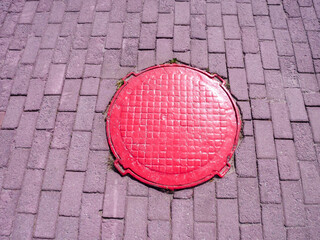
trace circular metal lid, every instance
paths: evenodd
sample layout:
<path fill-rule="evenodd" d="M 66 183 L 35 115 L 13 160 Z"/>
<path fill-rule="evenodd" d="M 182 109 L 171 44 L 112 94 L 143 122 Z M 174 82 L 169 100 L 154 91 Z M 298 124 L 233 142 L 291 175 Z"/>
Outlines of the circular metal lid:
<path fill-rule="evenodd" d="M 195 186 L 217 175 L 223 177 L 230 167 L 228 163 L 236 147 L 241 126 L 241 122 L 238 109 L 225 86 L 225 82 L 217 75 L 211 75 L 203 71 L 188 66 L 176 64 L 168 64 L 149 68 L 139 73 L 131 73 L 125 77 L 123 86 L 117 91 L 108 109 L 106 130 L 110 147 L 116 158 L 115 167 L 124 175 L 128 173 L 142 182 L 163 188 L 172 189 L 178 189 Z"/>

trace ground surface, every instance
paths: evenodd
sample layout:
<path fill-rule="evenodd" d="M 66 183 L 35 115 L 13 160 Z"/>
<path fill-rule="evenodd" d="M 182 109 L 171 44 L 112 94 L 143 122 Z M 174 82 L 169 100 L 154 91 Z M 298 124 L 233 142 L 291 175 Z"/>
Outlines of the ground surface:
<path fill-rule="evenodd" d="M 230 0 L 226 1 L 208 0 L 173 1 L 137 0 L 74 0 L 64 1 L 42 0 L 38 1 L 2 0 L 0 4 L 0 129 L 0 239 L 41 239 L 45 238 L 68 239 L 193 239 L 317 239 L 320 235 L 320 180 L 319 176 L 320 132 L 320 24 L 320 0 L 313 0 Z M 108 169 L 109 150 L 106 144 L 103 117 L 102 113 L 116 89 L 115 83 L 128 72 L 168 61 L 174 57 L 193 66 L 216 72 L 229 79 L 232 93 L 238 101 L 244 121 L 244 138 L 236 153 L 235 168 L 225 178 L 212 181 L 195 188 L 176 192 L 172 194 L 158 191 Z"/>

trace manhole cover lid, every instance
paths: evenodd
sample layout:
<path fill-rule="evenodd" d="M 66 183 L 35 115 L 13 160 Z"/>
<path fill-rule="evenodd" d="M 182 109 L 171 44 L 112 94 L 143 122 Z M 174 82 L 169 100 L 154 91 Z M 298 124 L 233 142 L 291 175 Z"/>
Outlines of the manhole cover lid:
<path fill-rule="evenodd" d="M 229 161 L 236 147 L 241 126 L 241 122 L 238 109 L 225 86 L 225 82 L 217 75 L 211 75 L 203 71 L 188 66 L 176 64 L 168 64 L 149 68 L 139 73 L 131 73 L 124 78 L 124 84 L 116 93 L 108 109 L 106 129 L 110 147 L 116 158 L 114 165 L 122 175 L 129 174 L 145 183 L 168 189 L 180 189 L 194 186 L 206 181 L 216 175 L 223 177 L 230 167 Z"/>

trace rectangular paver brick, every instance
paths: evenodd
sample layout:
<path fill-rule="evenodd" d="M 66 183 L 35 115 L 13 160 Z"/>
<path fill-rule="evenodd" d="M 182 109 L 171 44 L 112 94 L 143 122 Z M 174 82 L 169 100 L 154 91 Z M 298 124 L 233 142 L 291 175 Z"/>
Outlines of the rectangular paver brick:
<path fill-rule="evenodd" d="M 108 80 L 102 80 L 100 84 L 97 102 L 96 105 L 96 110 L 97 112 L 101 112 L 105 111 L 107 106 L 109 102 L 113 96 L 116 90 L 116 81 Z"/>
<path fill-rule="evenodd" d="M 75 115 L 74 113 L 64 112 L 58 112 L 56 120 L 55 127 L 51 144 L 52 149 L 53 148 L 67 148 L 69 145 L 71 137 L 73 126 L 73 124 L 75 119 Z"/>
<path fill-rule="evenodd" d="M 238 239 L 240 238 L 240 234 L 238 224 L 238 207 L 237 200 L 235 199 L 218 199 L 217 202 L 217 221 L 218 239 Z"/>
<path fill-rule="evenodd" d="M 168 0 L 160 0 L 159 3 L 159 13 L 170 13 L 174 11 L 174 5 L 175 5 L 174 1 Z"/>
<path fill-rule="evenodd" d="M 40 37 L 43 35 L 46 29 L 49 19 L 50 13 L 48 12 L 39 12 L 35 14 L 31 28 L 31 31 L 35 36 Z"/>
<path fill-rule="evenodd" d="M 46 85 L 45 94 L 48 95 L 53 94 L 51 95 L 61 94 L 65 76 L 66 65 L 64 64 L 52 64 L 50 68 L 48 79 Z"/>
<path fill-rule="evenodd" d="M 155 49 L 156 36 L 157 30 L 157 24 L 142 24 L 141 26 L 141 30 L 139 42 L 139 49 L 143 49 L 146 50 L 151 49 Z"/>
<path fill-rule="evenodd" d="M 65 11 L 66 5 L 64 1 L 53 1 L 53 4 L 50 13 L 50 17 L 49 22 L 52 23 L 62 23 Z"/>
<path fill-rule="evenodd" d="M 251 108 L 253 119 L 270 119 L 271 117 L 270 113 L 270 109 L 268 100 L 264 99 L 252 99 L 251 102 Z"/>
<path fill-rule="evenodd" d="M 216 192 L 217 198 L 237 198 L 238 195 L 237 190 L 237 176 L 235 172 L 233 172 L 220 179 L 216 182 Z"/>
<path fill-rule="evenodd" d="M 255 26 L 255 22 L 254 22 L 252 9 L 251 4 L 242 3 L 238 3 L 237 6 L 238 11 L 239 23 L 241 27 L 246 26 Z"/>
<path fill-rule="evenodd" d="M 155 65 L 155 51 L 153 50 L 147 51 L 138 51 L 138 69 L 139 71 L 143 69 L 145 69 L 151 66 Z"/>
<path fill-rule="evenodd" d="M 21 192 L 17 209 L 18 212 L 29 213 L 37 213 L 37 209 L 41 190 L 41 186 L 43 175 L 43 170 L 34 170 L 28 169 L 25 174 L 24 180 Z"/>
<path fill-rule="evenodd" d="M 2 128 L 9 129 L 13 129 L 18 127 L 21 115 L 22 115 L 25 101 L 25 97 L 23 96 L 11 96 L 9 102 L 6 112 L 5 116 L 2 123 Z"/>
<path fill-rule="evenodd" d="M 108 49 L 120 49 L 122 45 L 123 27 L 123 23 L 109 23 L 108 28 L 106 42 L 105 47 Z"/>
<path fill-rule="evenodd" d="M 11 88 L 13 83 L 12 82 L 11 80 L 0 80 L 0 109 L 1 111 L 5 111 L 8 105 L 9 101 Z"/>
<path fill-rule="evenodd" d="M 191 63 L 192 65 L 202 69 L 206 69 L 208 66 L 208 58 L 207 41 L 205 40 L 200 40 L 192 39 L 191 42 Z"/>
<path fill-rule="evenodd" d="M 276 140 L 276 146 L 277 150 L 278 162 L 280 178 L 282 180 L 299 180 L 300 178 L 299 170 L 298 166 L 298 162 L 295 149 L 294 142 L 291 140 Z"/>
<path fill-rule="evenodd" d="M 296 59 L 297 68 L 299 72 L 314 72 L 314 70 L 312 60 L 311 51 L 308 44 L 306 43 L 294 43 L 293 46 Z"/>
<path fill-rule="evenodd" d="M 191 18 L 191 38 L 196 39 L 205 39 L 207 38 L 206 27 L 206 19 L 204 15 L 192 15 Z"/>
<path fill-rule="evenodd" d="M 280 57 L 279 60 L 280 60 L 281 72 L 283 83 L 284 87 L 299 87 L 298 77 L 297 68 L 295 62 L 295 58 L 293 57 Z"/>
<path fill-rule="evenodd" d="M 44 33 L 42 37 L 42 39 L 40 47 L 46 49 L 51 49 L 55 48 L 58 36 L 59 36 L 60 28 L 60 24 L 48 24 Z"/>
<path fill-rule="evenodd" d="M 156 48 L 156 63 L 158 64 L 162 64 L 169 61 L 169 60 L 173 58 L 173 40 L 171 39 L 157 39 Z"/>
<path fill-rule="evenodd" d="M 127 38 L 123 40 L 121 59 L 120 64 L 121 62 L 121 66 L 137 66 L 138 62 L 138 39 Z"/>
<path fill-rule="evenodd" d="M 31 64 L 35 63 L 36 58 L 37 54 L 38 51 L 40 46 L 41 38 L 37 37 L 29 37 L 28 40 L 22 56 L 20 62 L 22 63 Z"/>
<path fill-rule="evenodd" d="M 154 0 L 145 0 L 143 5 L 142 16 L 142 22 L 147 23 L 157 22 L 158 14 L 158 5 L 159 5 L 158 1 Z"/>
<path fill-rule="evenodd" d="M 57 239 L 61 240 L 68 239 L 77 239 L 78 237 L 79 219 L 75 217 L 68 217 L 60 216 L 58 219 L 57 223 L 56 238 Z"/>
<path fill-rule="evenodd" d="M 20 65 L 17 70 L 17 72 L 14 78 L 13 79 L 13 83 L 11 91 L 11 95 L 26 95 L 28 91 L 29 83 L 31 76 L 32 70 L 32 66 L 30 65 Z"/>
<path fill-rule="evenodd" d="M 103 60 L 103 52 L 105 39 L 102 37 L 91 37 L 89 41 L 87 54 L 86 59 L 86 63 L 93 64 L 102 64 Z"/>
<path fill-rule="evenodd" d="M 283 214 L 283 210 L 281 205 L 279 204 L 264 204 L 266 205 L 262 205 L 262 211 L 263 235 L 265 240 L 281 239 L 285 239 L 286 237 L 286 231 L 284 225 Z"/>
<path fill-rule="evenodd" d="M 148 235 L 150 239 L 159 240 L 168 240 L 170 239 L 171 231 L 170 221 L 157 220 L 153 220 L 148 222 Z"/>
<path fill-rule="evenodd" d="M 5 78 L 13 78 L 16 72 L 21 53 L 21 51 L 8 51 L 4 63 L 2 64 L 2 68 L 0 73 L 0 77 Z"/>
<path fill-rule="evenodd" d="M 81 79 L 77 79 L 73 80 L 65 80 L 63 89 L 62 93 L 59 107 L 59 111 L 76 111 L 77 109 L 78 96 L 79 94 L 81 83 Z"/>
<path fill-rule="evenodd" d="M 17 24 L 19 18 L 19 14 L 15 13 L 10 13 L 6 15 L 5 19 L 1 28 L 0 29 L 0 36 L 5 37 L 9 37 L 13 35 L 14 33 L 15 27 Z"/>
<path fill-rule="evenodd" d="M 98 94 L 99 84 L 100 79 L 98 78 L 94 78 L 90 77 L 92 78 L 84 78 L 82 83 L 81 88 L 80 95 L 85 95 L 89 96 L 96 95 Z"/>
<path fill-rule="evenodd" d="M 1 192 L 0 199 L 1 214 L 0 215 L 0 226 L 1 224 L 0 233 L 2 235 L 10 235 L 13 224 L 13 222 L 15 218 L 15 210 L 19 197 L 20 191 L 11 190 L 5 189 L 4 188 Z"/>
<path fill-rule="evenodd" d="M 127 195 L 132 196 L 148 196 L 148 192 L 149 188 L 147 186 L 140 182 L 132 179 L 128 179 L 128 186 Z"/>
<path fill-rule="evenodd" d="M 251 109 L 249 101 L 238 101 L 237 103 L 240 108 L 241 109 L 239 109 L 242 115 L 243 120 L 252 120 Z"/>
<path fill-rule="evenodd" d="M 207 26 L 222 26 L 222 18 L 221 5 L 218 3 L 207 3 L 206 7 L 207 11 L 206 18 L 207 16 Z M 177 11 L 176 8 L 175 11 Z"/>
<path fill-rule="evenodd" d="M 261 40 L 273 40 L 273 33 L 271 25 L 270 18 L 267 16 L 256 16 L 255 18 L 257 30 L 258 38 Z"/>
<path fill-rule="evenodd" d="M 221 1 L 222 10 L 222 14 L 229 15 L 236 15 L 237 13 L 237 9 L 236 0 L 229 0 L 227 1 Z"/>
<path fill-rule="evenodd" d="M 315 74 L 302 73 L 298 75 L 298 79 L 300 84 L 301 90 L 304 92 L 315 91 L 319 91 L 319 87 L 317 79 Z"/>
<path fill-rule="evenodd" d="M 304 25 L 304 26 L 307 31 L 311 30 L 310 31 L 314 30 L 316 31 L 320 29 L 320 25 L 317 18 L 315 11 L 315 9 L 311 6 L 309 7 L 301 7 L 300 10 Z"/>
<path fill-rule="evenodd" d="M 44 96 L 37 123 L 37 126 L 36 124 L 37 129 L 53 129 L 55 124 L 56 113 L 58 108 L 60 97 L 61 96 Z"/>
<path fill-rule="evenodd" d="M 175 13 L 174 21 L 175 19 L 175 24 L 187 25 L 190 24 L 190 6 L 189 2 L 175 2 L 175 8 L 174 15 Z"/>
<path fill-rule="evenodd" d="M 72 41 L 71 37 L 60 37 L 59 39 L 58 37 L 57 43 L 54 54 L 53 59 L 53 63 L 67 63 L 67 61 L 68 61 L 71 49 Z"/>
<path fill-rule="evenodd" d="M 220 53 L 222 54 L 209 54 L 209 70 L 210 72 L 214 72 L 220 75 L 225 77 L 227 76 L 226 61 L 226 57 L 224 53 Z"/>
<path fill-rule="evenodd" d="M 256 143 L 257 157 L 260 158 L 274 158 L 276 157 L 276 153 L 274 141 L 273 136 L 273 130 L 271 121 L 264 121 L 256 120 L 254 121 L 255 135 Z"/>
<path fill-rule="evenodd" d="M 126 0 L 120 0 L 112 3 L 112 8 L 110 14 L 110 22 L 123 22 L 125 18 L 126 12 Z"/>
<path fill-rule="evenodd" d="M 226 45 L 227 63 L 228 67 L 244 67 L 243 54 L 241 43 L 241 41 L 239 40 L 228 40 L 226 41 Z"/>
<path fill-rule="evenodd" d="M 80 214 L 81 202 L 81 198 L 83 186 L 85 175 L 85 173 L 81 172 L 66 172 L 65 175 L 62 190 L 60 207 L 59 210 L 59 214 L 65 216 L 79 216 Z"/>
<path fill-rule="evenodd" d="M 273 29 L 274 28 L 286 29 L 287 27 L 286 20 L 286 16 L 284 11 L 283 6 L 279 5 L 270 5 L 269 7 L 270 17 Z"/>
<path fill-rule="evenodd" d="M 84 192 L 98 192 L 103 193 L 105 188 L 106 174 L 106 167 L 105 169 L 108 159 L 109 153 L 105 151 L 93 151 L 89 153 L 89 157 L 88 168 L 86 172 L 86 176 L 84 184 Z"/>
<path fill-rule="evenodd" d="M 280 29 L 275 29 L 274 32 L 278 54 L 280 56 L 294 56 L 293 49 L 290 37 L 288 30 Z"/>
<path fill-rule="evenodd" d="M 308 121 L 308 117 L 305 106 L 304 105 L 303 97 L 301 92 L 300 89 L 296 88 L 286 88 L 285 91 L 286 98 L 289 110 L 289 114 L 291 122 L 292 121 Z"/>
<path fill-rule="evenodd" d="M 111 240 L 122 240 L 123 238 L 124 221 L 121 219 L 103 219 L 102 222 L 102 230 L 101 235 L 102 239 Z M 148 231 L 150 236 L 151 233 Z"/>
<path fill-rule="evenodd" d="M 277 161 L 272 159 L 261 159 L 258 161 L 259 183 L 260 197 L 261 203 L 281 203 L 281 193 L 280 189 L 279 176 L 277 164 Z"/>
<path fill-rule="evenodd" d="M 102 220 L 101 216 L 99 212 L 102 208 L 103 196 L 102 194 L 88 194 L 84 193 L 82 196 L 81 212 L 79 228 L 79 238 L 77 239 L 84 239 L 84 240 L 92 238 L 97 239 L 99 239 L 100 235 L 101 222 Z"/>
<path fill-rule="evenodd" d="M 246 76 L 246 73 L 244 69 L 229 69 L 229 76 L 230 86 L 231 92 L 236 99 L 239 100 L 248 100 L 248 88 Z"/>
<path fill-rule="evenodd" d="M 264 72 L 265 76 L 265 80 L 267 92 L 267 98 L 270 100 L 276 100 L 274 101 L 284 102 L 285 100 L 285 96 L 284 91 L 283 84 L 281 80 L 281 74 L 279 71 L 275 70 L 265 70 Z"/>
<path fill-rule="evenodd" d="M 242 39 L 243 51 L 246 53 L 257 53 L 259 50 L 259 44 L 256 29 L 255 27 L 242 27 L 241 29 Z"/>
<path fill-rule="evenodd" d="M 306 33 L 304 29 L 303 23 L 301 18 L 290 18 L 286 21 L 288 22 L 288 26 L 292 42 L 306 42 L 308 41 Z"/>
<path fill-rule="evenodd" d="M 73 49 L 86 49 L 88 46 L 88 44 L 92 28 L 92 25 L 90 24 L 77 24 L 74 36 L 73 43 Z"/>
<path fill-rule="evenodd" d="M 48 159 L 43 181 L 42 188 L 44 190 L 50 190 L 61 191 L 63 182 L 63 180 L 65 173 L 65 167 L 67 160 L 67 151 L 65 150 L 55 149 L 51 149 L 49 153 Z"/>
<path fill-rule="evenodd" d="M 223 18 L 224 27 L 225 39 L 240 39 L 241 35 L 240 34 L 240 28 L 238 22 L 237 16 L 229 15 L 224 15 Z"/>
<path fill-rule="evenodd" d="M 262 60 L 263 65 L 264 69 L 278 69 L 280 68 L 277 54 L 276 46 L 274 41 L 261 41 L 260 44 Z"/>
<path fill-rule="evenodd" d="M 89 1 L 84 1 L 81 8 L 79 16 L 78 23 L 92 23 L 93 19 L 94 19 L 94 15 L 95 11 L 96 0 L 87 0 Z"/>
<path fill-rule="evenodd" d="M 34 236 L 40 238 L 54 238 L 55 236 L 56 221 L 58 217 L 58 210 L 60 199 L 60 192 L 52 192 L 42 191 L 40 201 L 38 213 L 37 220 L 35 225 Z"/>
<path fill-rule="evenodd" d="M 157 37 L 166 38 L 172 38 L 173 36 L 174 17 L 173 13 L 172 12 L 171 14 L 159 14 L 158 26 L 157 33 Z M 203 26 L 199 26 L 200 28 L 205 27 Z"/>
<path fill-rule="evenodd" d="M 20 16 L 19 23 L 25 23 L 30 24 L 32 21 L 34 15 L 36 11 L 38 4 L 38 2 L 31 1 L 27 1 L 29 2 L 26 2 L 23 8 L 22 12 Z"/>
<path fill-rule="evenodd" d="M 100 113 L 96 113 L 94 116 L 93 126 L 92 133 L 92 137 L 91 142 L 90 149 L 97 150 L 108 150 L 109 148 L 107 142 L 105 130 L 105 125 L 104 116 Z"/>
<path fill-rule="evenodd" d="M 93 23 L 93 27 L 91 35 L 94 36 L 106 36 L 108 27 L 107 29 L 109 18 L 109 12 L 96 12 L 94 21 Z"/>
<path fill-rule="evenodd" d="M 320 142 L 320 128 L 319 124 L 320 112 L 320 108 L 318 107 L 316 108 L 308 108 L 308 112 L 310 120 L 311 127 L 313 135 L 314 142 Z"/>
<path fill-rule="evenodd" d="M 107 11 L 107 12 L 111 10 L 112 4 L 112 0 L 97 0 L 96 7 L 96 9 L 95 9 L 97 12 L 100 11 L 102 12 Z"/>
<path fill-rule="evenodd" d="M 60 32 L 60 36 L 64 36 L 64 37 L 72 35 L 75 31 L 77 23 L 77 21 L 79 13 L 77 12 L 66 12 L 65 15 L 64 20 L 63 20 Z"/>
<path fill-rule="evenodd" d="M 31 147 L 33 139 L 33 136 L 36 125 L 38 114 L 37 112 L 24 112 L 22 115 L 21 119 L 17 132 L 15 140 L 16 144 L 16 147 Z"/>
<path fill-rule="evenodd" d="M 267 94 L 266 95 L 266 90 L 265 85 L 255 84 L 249 84 L 249 94 L 251 99 L 262 99 L 266 98 Z"/>
<path fill-rule="evenodd" d="M 71 144 L 68 157 L 67 170 L 80 171 L 86 171 L 88 158 L 90 141 L 91 137 L 91 133 L 89 132 L 79 132 L 75 131 L 72 135 Z"/>
<path fill-rule="evenodd" d="M 301 185 L 300 181 L 282 181 L 281 183 L 281 187 L 284 207 L 285 225 L 288 226 L 304 226 L 306 221 L 306 214 L 305 209 L 303 203 L 303 197 Z"/>
<path fill-rule="evenodd" d="M 293 139 L 292 131 L 290 123 L 288 110 L 285 102 L 270 102 L 270 106 L 272 118 L 273 127 L 274 131 L 274 137 L 277 138 Z"/>
<path fill-rule="evenodd" d="M 207 29 L 208 37 L 208 51 L 211 52 L 225 52 L 224 40 L 223 29 L 220 27 L 210 27 Z"/>
<path fill-rule="evenodd" d="M 241 239 L 263 239 L 262 228 L 262 226 L 257 224 L 253 224 L 255 225 L 241 225 L 240 228 L 241 235 Z"/>
<path fill-rule="evenodd" d="M 71 53 L 67 70 L 66 75 L 67 78 L 81 78 L 83 74 L 85 61 L 86 54 L 86 50 L 73 50 Z"/>
<path fill-rule="evenodd" d="M 216 215 L 215 204 L 215 186 L 214 182 L 208 182 L 204 184 L 195 188 L 194 191 L 194 220 L 197 221 L 206 221 L 214 222 L 215 220 Z"/>
<path fill-rule="evenodd" d="M 307 204 L 319 204 L 320 200 L 320 188 L 319 190 L 320 179 L 319 172 L 318 172 L 316 164 L 313 162 L 300 162 L 300 167 L 302 183 L 304 196 L 304 202 Z"/>
<path fill-rule="evenodd" d="M 297 0 L 294 1 L 286 0 L 284 1 L 283 2 L 284 11 L 288 14 L 289 17 L 298 17 L 300 16 L 300 12 L 298 2 Z"/>
<path fill-rule="evenodd" d="M 239 146 L 236 151 L 236 160 L 238 163 L 236 170 L 240 177 L 257 177 L 256 162 L 255 145 L 253 137 L 248 137 L 248 136 L 244 138 Z"/>
<path fill-rule="evenodd" d="M 76 117 L 75 121 L 74 130 L 88 130 L 88 131 L 92 129 L 92 125 L 94 116 L 94 110 L 96 101 L 96 97 L 94 96 L 80 96 L 78 106 Z"/>
<path fill-rule="evenodd" d="M 126 240 L 132 239 L 134 237 L 133 236 L 138 239 L 147 239 L 147 217 L 148 199 L 145 197 L 128 197 L 127 202 L 127 207 L 125 223 L 124 238 Z"/>
<path fill-rule="evenodd" d="M 175 239 L 180 240 L 185 239 L 185 240 L 189 239 L 193 239 L 193 223 L 194 219 L 193 212 L 193 200 L 191 199 L 174 199 L 172 202 L 172 238 Z"/>
<path fill-rule="evenodd" d="M 32 237 L 34 222 L 35 216 L 31 214 L 17 214 L 14 222 L 11 239 L 16 240 L 25 238 L 26 239 L 32 239 Z"/>
<path fill-rule="evenodd" d="M 44 169 L 46 165 L 49 148 L 51 140 L 51 133 L 47 131 L 42 130 L 38 130 L 35 132 L 34 139 L 32 145 L 28 162 L 28 168 L 40 169 Z"/>
<path fill-rule="evenodd" d="M 320 36 L 320 32 L 308 31 L 308 37 L 313 58 L 320 58 L 320 46 L 319 42 Z"/>
<path fill-rule="evenodd" d="M 199 223 L 195 223 L 194 228 L 195 232 L 194 233 L 194 238 L 195 240 L 206 239 L 216 239 L 216 225 L 213 223 L 207 223 L 197 222 Z"/>
<path fill-rule="evenodd" d="M 151 220 L 170 220 L 170 215 L 171 197 L 169 194 L 153 189 L 150 188 L 149 192 L 148 209 L 148 219 Z"/>
<path fill-rule="evenodd" d="M 141 19 L 141 14 L 137 13 L 127 13 L 127 16 L 125 24 L 124 23 L 123 37 L 134 38 L 138 38 L 140 35 L 140 31 L 141 23 L 140 25 Z"/>
<path fill-rule="evenodd" d="M 13 130 L 0 130 L 0 167 L 3 167 L 7 166 L 11 153 L 14 148 L 14 141 L 15 131 Z"/>
<path fill-rule="evenodd" d="M 31 30 L 31 25 L 27 24 L 18 24 L 15 30 L 14 36 L 10 44 L 10 45 L 9 49 L 16 50 L 22 50 L 25 46 L 27 42 L 29 34 L 30 34 Z"/>
<path fill-rule="evenodd" d="M 176 51 L 186 51 L 190 49 L 190 35 L 189 30 L 190 32 L 190 27 L 188 26 L 175 26 L 174 29 L 174 43 L 173 50 Z"/>
<path fill-rule="evenodd" d="M 53 50 L 51 49 L 41 49 L 38 54 L 34 69 L 33 73 L 33 77 L 38 78 L 45 80 L 47 77 L 49 70 L 50 65 L 52 60 L 53 54 Z"/>

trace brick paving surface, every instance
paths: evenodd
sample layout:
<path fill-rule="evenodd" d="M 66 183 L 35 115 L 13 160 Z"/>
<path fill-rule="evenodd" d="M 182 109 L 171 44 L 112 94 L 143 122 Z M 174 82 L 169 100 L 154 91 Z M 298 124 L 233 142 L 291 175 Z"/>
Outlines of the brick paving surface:
<path fill-rule="evenodd" d="M 0 5 L 0 239 L 184 239 L 291 239 L 320 239 L 320 167 L 320 0 L 123 0 L 1 0 Z M 106 142 L 103 112 L 116 90 L 116 81 L 130 72 L 168 61 L 173 58 L 193 66 L 215 72 L 229 79 L 230 89 L 241 110 L 243 121 L 243 138 L 235 154 L 234 167 L 223 179 L 215 179 L 195 188 L 173 192 L 165 192 L 150 188 L 128 177 L 122 177 L 110 168 L 110 152 Z"/>

